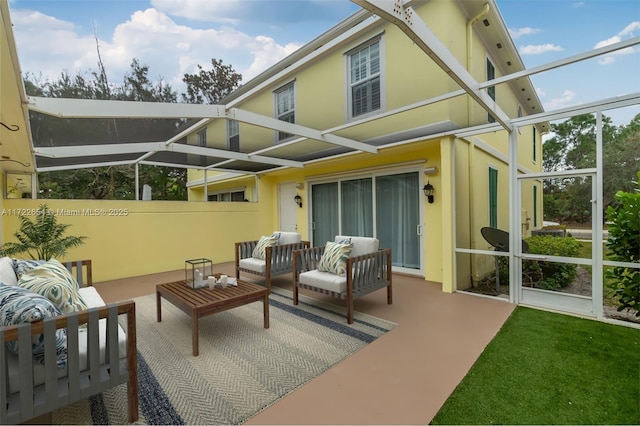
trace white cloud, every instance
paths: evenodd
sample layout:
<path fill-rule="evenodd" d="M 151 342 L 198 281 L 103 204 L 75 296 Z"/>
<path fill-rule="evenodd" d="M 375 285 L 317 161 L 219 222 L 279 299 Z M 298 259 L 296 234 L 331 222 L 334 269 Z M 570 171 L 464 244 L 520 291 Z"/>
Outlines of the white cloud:
<path fill-rule="evenodd" d="M 553 52 L 562 51 L 565 49 L 560 46 L 548 43 L 547 44 L 535 45 L 530 45 L 520 46 L 519 51 L 522 55 L 537 55 L 542 54 L 548 52 Z"/>
<path fill-rule="evenodd" d="M 183 89 L 182 78 L 184 74 L 197 72 L 197 64 L 209 70 L 212 58 L 219 59 L 242 74 L 244 83 L 301 46 L 295 43 L 281 44 L 272 38 L 264 36 L 253 36 L 229 26 L 220 26 L 201 29 L 178 24 L 168 15 L 152 7 L 132 14 L 129 20 L 116 26 L 112 34 L 102 34 L 99 43 L 101 56 L 111 83 L 121 83 L 125 74 L 129 72 L 132 59 L 137 58 L 141 64 L 149 66 L 149 78 L 153 81 L 162 78 L 180 93 Z M 17 46 L 23 72 L 41 73 L 44 79 L 57 79 L 62 70 L 68 70 L 71 75 L 97 69 L 98 62 L 95 36 L 81 36 L 72 23 L 56 19 L 37 12 L 15 9 L 12 13 Z"/>
<path fill-rule="evenodd" d="M 546 91 L 544 89 L 535 87 L 535 90 L 538 95 L 541 99 L 546 97 Z"/>
<path fill-rule="evenodd" d="M 594 47 L 594 49 L 611 45 L 622 41 L 627 38 L 633 37 L 636 32 L 640 32 L 640 21 L 633 21 L 617 34 L 605 40 L 598 42 Z M 640 51 L 639 49 L 633 47 L 629 47 L 624 49 L 618 50 L 601 57 L 598 61 L 599 64 L 606 65 L 615 63 L 618 58 L 625 55 L 629 55 Z"/>
<path fill-rule="evenodd" d="M 576 97 L 576 93 L 570 90 L 564 90 L 560 97 L 553 98 L 548 101 L 543 103 L 543 106 L 546 111 L 551 111 L 573 105 L 577 102 L 574 101 Z"/>
<path fill-rule="evenodd" d="M 626 36 L 633 36 L 635 32 L 640 32 L 640 21 L 634 21 L 625 27 L 619 34 L 619 35 L 623 37 Z"/>
<path fill-rule="evenodd" d="M 575 2 L 572 4 L 572 8 L 580 8 L 584 6 L 585 2 L 581 1 L 577 2 Z"/>
<path fill-rule="evenodd" d="M 60 20 L 35 11 L 25 10 L 16 10 L 11 12 L 16 38 L 20 43 L 17 49 L 21 63 L 22 73 L 30 72 L 36 75 L 42 74 L 43 79 L 58 78 L 61 72 L 66 70 L 73 74 L 74 69 L 86 70 L 97 63 L 95 43 L 93 36 L 80 36 L 72 23 Z M 29 61 L 22 60 L 29 57 Z"/>
<path fill-rule="evenodd" d="M 528 27 L 525 27 L 521 28 L 517 28 L 513 29 L 509 28 L 508 30 L 510 34 L 513 39 L 516 39 L 522 36 L 534 35 L 542 31 L 541 29 L 534 28 Z"/>

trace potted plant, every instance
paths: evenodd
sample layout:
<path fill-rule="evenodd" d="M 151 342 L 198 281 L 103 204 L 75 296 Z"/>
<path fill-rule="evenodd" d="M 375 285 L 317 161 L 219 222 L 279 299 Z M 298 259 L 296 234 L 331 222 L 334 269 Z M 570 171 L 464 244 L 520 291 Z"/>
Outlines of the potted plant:
<path fill-rule="evenodd" d="M 57 218 L 54 211 L 49 209 L 47 205 L 41 204 L 33 221 L 26 215 L 20 215 L 21 227 L 14 235 L 19 242 L 7 242 L 0 247 L 0 254 L 3 256 L 13 256 L 22 253 L 26 253 L 33 259 L 39 259 L 46 260 L 63 257 L 70 249 L 81 245 L 87 237 L 83 236 L 64 236 L 65 233 L 70 224 L 61 224 L 57 222 Z"/>

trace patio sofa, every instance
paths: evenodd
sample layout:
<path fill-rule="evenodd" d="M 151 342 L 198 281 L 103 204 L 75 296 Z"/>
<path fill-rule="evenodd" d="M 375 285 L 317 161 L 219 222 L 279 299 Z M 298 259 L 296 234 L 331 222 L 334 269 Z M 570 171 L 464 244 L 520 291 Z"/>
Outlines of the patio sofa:
<path fill-rule="evenodd" d="M 392 257 L 391 249 L 379 249 L 379 239 L 369 237 L 347 236 L 336 236 L 333 242 L 327 242 L 325 246 L 314 247 L 295 251 L 293 263 L 294 267 L 293 304 L 298 305 L 298 296 L 300 288 L 311 290 L 330 296 L 339 298 L 347 301 L 347 324 L 353 324 L 354 299 L 383 288 L 387 288 L 387 303 L 392 305 Z"/>
<path fill-rule="evenodd" d="M 138 392 L 135 305 L 132 301 L 106 304 L 91 284 L 91 260 L 61 264 L 55 260 L 43 261 L 25 261 L 2 257 L 0 261 L 0 366 L 0 424 L 15 424 L 29 420 L 123 383 L 127 383 L 129 422 L 138 420 Z M 63 293 L 74 285 L 78 286 L 71 296 L 56 299 L 57 295 Z M 78 281 L 87 285 L 80 288 Z M 77 279 L 71 273 L 75 270 Z"/>

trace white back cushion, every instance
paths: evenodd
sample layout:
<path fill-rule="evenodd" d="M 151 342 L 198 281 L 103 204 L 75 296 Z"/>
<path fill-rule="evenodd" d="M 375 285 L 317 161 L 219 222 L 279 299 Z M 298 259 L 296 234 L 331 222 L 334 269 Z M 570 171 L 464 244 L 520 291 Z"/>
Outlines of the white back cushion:
<path fill-rule="evenodd" d="M 280 245 L 290 244 L 297 243 L 301 241 L 301 234 L 300 234 L 296 232 L 285 232 L 277 231 L 273 234 L 280 234 L 277 244 Z"/>
<path fill-rule="evenodd" d="M 375 238 L 369 237 L 343 236 L 336 236 L 334 241 L 337 242 L 341 241 L 348 240 L 353 244 L 353 248 L 350 256 L 353 257 L 378 251 L 379 245 L 379 240 Z"/>
<path fill-rule="evenodd" d="M 13 267 L 13 260 L 8 257 L 2 257 L 0 260 L 0 282 L 9 285 L 16 286 L 18 281 L 15 271 Z"/>

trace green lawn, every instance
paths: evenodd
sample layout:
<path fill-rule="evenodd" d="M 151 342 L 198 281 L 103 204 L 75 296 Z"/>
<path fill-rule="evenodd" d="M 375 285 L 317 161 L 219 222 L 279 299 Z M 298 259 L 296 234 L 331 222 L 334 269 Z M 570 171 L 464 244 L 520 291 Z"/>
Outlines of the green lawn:
<path fill-rule="evenodd" d="M 513 313 L 433 420 L 431 424 L 640 424 L 640 329 L 620 326 L 522 307 L 517 307 Z"/>

